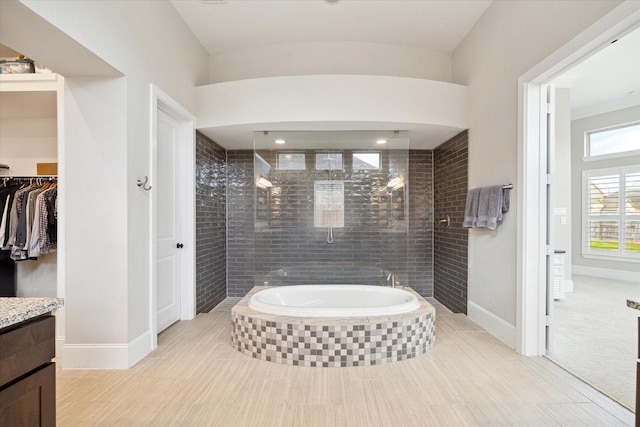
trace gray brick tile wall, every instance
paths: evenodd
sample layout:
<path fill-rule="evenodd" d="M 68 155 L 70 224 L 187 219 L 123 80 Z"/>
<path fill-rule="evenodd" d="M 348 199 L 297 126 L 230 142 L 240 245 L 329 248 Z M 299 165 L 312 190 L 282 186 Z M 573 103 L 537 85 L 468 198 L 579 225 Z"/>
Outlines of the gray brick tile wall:
<path fill-rule="evenodd" d="M 209 307 L 204 301 L 217 301 L 223 293 L 225 275 L 227 296 L 242 297 L 269 272 L 283 267 L 312 263 L 331 263 L 346 275 L 355 273 L 363 277 L 377 277 L 376 269 L 354 270 L 355 266 L 365 265 L 401 272 L 400 277 L 422 296 L 434 296 L 454 311 L 466 312 L 467 230 L 460 227 L 467 186 L 467 133 L 463 132 L 435 150 L 410 150 L 408 159 L 409 181 L 407 188 L 408 208 L 408 233 L 388 233 L 389 219 L 376 210 L 373 214 L 370 208 L 386 201 L 363 197 L 374 185 L 382 189 L 389 175 L 368 172 L 357 178 L 352 172 L 349 176 L 350 184 L 345 186 L 345 227 L 333 229 L 334 245 L 326 244 L 327 229 L 313 227 L 313 182 L 322 172 L 314 172 L 300 181 L 300 172 L 282 171 L 272 177 L 275 185 L 295 181 L 299 184 L 288 186 L 288 194 L 280 197 L 277 219 L 271 211 L 269 218 L 259 217 L 258 221 L 278 220 L 271 227 L 256 230 L 254 155 L 253 150 L 227 150 L 226 155 L 226 177 L 217 175 L 217 184 L 226 183 L 226 195 L 209 187 L 198 188 L 198 233 L 197 271 L 198 277 L 198 307 Z M 220 164 L 224 150 L 210 141 L 197 155 L 210 159 L 207 164 Z M 445 211 L 452 217 L 452 226 L 445 231 L 437 225 L 440 213 Z M 226 215 L 219 209 L 226 202 Z M 206 181 L 199 173 L 198 182 Z"/>
<path fill-rule="evenodd" d="M 253 150 L 227 150 L 227 157 L 227 292 L 229 297 L 238 297 L 243 296 L 254 286 L 255 256 L 254 201 L 255 192 L 254 169 L 254 157 Z"/>
<path fill-rule="evenodd" d="M 408 262 L 409 283 L 421 296 L 433 296 L 433 214 L 434 204 L 433 181 L 433 150 L 410 150 L 409 155 L 409 215 Z"/>
<path fill-rule="evenodd" d="M 226 154 L 224 149 L 201 133 L 197 132 L 196 137 L 196 313 L 208 312 L 224 299 L 227 295 L 226 284 L 226 186 Z"/>
<path fill-rule="evenodd" d="M 463 132 L 434 149 L 434 193 L 435 207 L 434 230 L 434 256 L 433 267 L 434 279 L 434 297 L 448 308 L 454 312 L 467 313 L 468 230 L 462 227 L 468 182 L 468 131 Z M 448 228 L 438 222 L 448 214 L 452 223 Z"/>

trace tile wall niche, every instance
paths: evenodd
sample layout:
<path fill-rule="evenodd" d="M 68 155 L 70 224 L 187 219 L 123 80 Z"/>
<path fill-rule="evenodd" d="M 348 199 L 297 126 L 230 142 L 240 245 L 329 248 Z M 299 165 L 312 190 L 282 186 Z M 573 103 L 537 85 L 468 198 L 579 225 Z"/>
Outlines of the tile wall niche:
<path fill-rule="evenodd" d="M 226 298 L 226 256 L 227 252 L 226 239 L 226 155 L 225 149 L 197 131 L 196 136 L 196 285 L 196 312 L 200 313 L 209 311 Z"/>
<path fill-rule="evenodd" d="M 280 170 L 276 168 L 276 150 L 260 150 L 259 154 L 266 164 L 273 165 L 264 173 L 274 186 L 269 190 L 269 201 L 262 218 L 257 217 L 255 234 L 256 252 L 255 266 L 257 278 L 265 277 L 272 284 L 282 283 L 274 272 L 284 268 L 289 276 L 293 275 L 298 277 L 296 284 L 328 284 L 332 283 L 385 284 L 384 271 L 393 271 L 400 282 L 407 284 L 407 230 L 405 188 L 393 191 L 387 186 L 390 174 L 402 169 L 402 176 L 406 175 L 407 150 L 382 150 L 381 170 L 354 170 L 352 164 L 353 158 L 351 150 L 341 150 L 344 165 L 337 170 L 315 170 L 315 150 L 305 150 L 305 170 Z M 332 228 L 333 244 L 327 242 L 329 231 L 328 226 L 315 226 L 314 219 L 315 198 L 314 186 L 318 183 L 338 182 L 343 185 L 344 203 L 344 224 Z"/>
<path fill-rule="evenodd" d="M 254 198 L 253 151 L 227 151 L 228 164 L 228 251 L 228 296 L 244 296 L 255 283 L 254 275 L 256 271 L 262 272 L 281 267 L 293 261 L 300 263 L 305 261 L 326 262 L 338 259 L 356 264 L 377 265 L 386 265 L 393 269 L 393 263 L 403 263 L 409 285 L 424 296 L 433 296 L 432 239 L 433 198 L 432 183 L 432 151 L 413 151 L 409 153 L 409 183 L 408 187 L 409 213 L 408 233 L 395 235 L 383 231 L 386 225 L 363 223 L 370 220 L 377 221 L 381 219 L 368 213 L 358 201 L 355 189 L 352 193 L 345 187 L 345 203 L 352 206 L 348 213 L 359 226 L 334 229 L 334 240 L 343 244 L 326 245 L 327 229 L 316 229 L 312 227 L 282 227 L 277 230 L 256 233 L 254 226 Z M 298 188 L 298 195 L 290 199 L 295 202 L 291 209 L 304 210 L 308 208 L 308 200 L 314 193 Z M 313 220 L 313 213 L 283 217 L 283 221 Z M 284 180 L 290 179 L 285 174 L 278 178 Z M 280 248 L 276 252 L 269 248 Z"/>
<path fill-rule="evenodd" d="M 462 227 L 468 182 L 468 131 L 463 132 L 434 149 L 434 193 L 435 207 L 434 230 L 434 258 L 433 262 L 434 284 L 434 297 L 452 311 L 467 314 L 468 229 Z M 450 218 L 450 226 L 448 227 L 438 221 L 444 219 L 448 214 Z"/>
<path fill-rule="evenodd" d="M 339 252 L 338 256 L 357 262 L 364 259 L 369 264 L 382 256 L 382 252 L 390 253 L 395 252 L 407 257 L 406 268 L 407 282 L 421 295 L 427 297 L 434 296 L 454 312 L 466 312 L 467 272 L 467 230 L 460 227 L 467 187 L 467 154 L 468 140 L 466 130 L 434 150 L 409 150 L 408 214 L 408 235 L 394 252 L 393 239 L 388 235 L 383 236 L 388 240 L 386 248 L 381 252 L 379 231 L 372 227 L 357 229 L 334 230 L 334 239 L 346 239 L 348 233 L 356 233 L 362 241 L 340 246 L 326 245 L 326 229 L 302 228 L 297 232 L 284 228 L 266 233 L 256 233 L 254 154 L 252 150 L 228 150 L 226 154 L 226 221 L 222 211 L 216 211 L 215 238 L 219 246 L 212 243 L 213 232 L 202 236 L 201 221 L 214 218 L 198 210 L 198 268 L 198 288 L 206 291 L 198 293 L 198 308 L 205 294 L 219 295 L 226 274 L 227 296 L 242 297 L 255 285 L 257 271 L 265 271 L 273 266 L 281 266 L 291 260 L 321 260 L 331 255 L 327 251 Z M 437 222 L 441 212 L 446 210 L 451 217 L 452 225 L 447 231 L 439 228 Z M 217 201 L 210 206 L 220 206 L 222 199 L 209 190 L 197 190 Z M 267 249 L 278 246 L 286 249 L 279 254 Z M 219 145 L 216 152 L 218 160 L 224 157 Z M 198 199 L 198 208 L 209 209 L 203 202 Z M 305 209 L 306 202 L 295 209 Z M 221 184 L 225 177 L 217 177 Z M 224 247 L 226 238 L 226 259 Z"/>

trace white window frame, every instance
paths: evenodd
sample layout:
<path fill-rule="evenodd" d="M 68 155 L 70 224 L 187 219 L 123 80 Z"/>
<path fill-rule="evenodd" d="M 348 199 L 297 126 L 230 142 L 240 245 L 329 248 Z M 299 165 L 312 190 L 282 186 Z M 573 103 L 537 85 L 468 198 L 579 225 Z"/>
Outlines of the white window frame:
<path fill-rule="evenodd" d="M 314 162 L 316 171 L 326 171 L 330 170 L 335 171 L 340 171 L 344 170 L 344 157 L 343 152 L 339 151 L 316 151 L 315 153 L 315 157 Z M 321 155 L 339 155 L 340 157 L 340 163 L 339 167 L 332 169 L 330 169 L 318 168 L 318 156 Z"/>
<path fill-rule="evenodd" d="M 640 167 L 636 166 L 611 168 L 584 170 L 582 174 L 582 224 L 581 228 L 582 238 L 582 255 L 584 258 L 631 262 L 640 262 L 640 253 L 625 252 L 626 244 L 625 237 L 626 223 L 629 219 L 630 215 L 625 212 L 626 186 L 625 176 L 630 173 L 640 173 Z M 612 220 L 618 222 L 618 251 L 592 249 L 590 246 L 590 239 L 588 227 L 589 221 L 589 198 L 590 190 L 589 179 L 595 177 L 608 175 L 617 175 L 619 179 L 618 202 L 618 210 L 617 214 L 613 214 L 605 215 Z M 640 214 L 632 215 L 633 220 L 640 220 Z"/>
<path fill-rule="evenodd" d="M 335 228 L 344 228 L 344 181 L 340 180 L 316 180 L 314 183 L 314 228 L 324 228 L 328 227 Z M 333 205 L 331 204 L 322 203 L 323 193 L 329 192 L 333 194 L 328 195 L 331 198 L 336 198 L 335 206 L 339 206 L 335 220 L 336 221 L 332 221 L 331 213 L 328 222 L 325 221 L 323 216 L 318 214 L 322 207 L 322 206 Z"/>
<path fill-rule="evenodd" d="M 352 152 L 352 169 L 355 171 L 378 171 L 382 169 L 382 152 L 377 150 L 358 150 Z M 376 168 L 367 168 L 365 169 L 355 168 L 355 156 L 358 154 L 377 154 L 378 156 L 378 167 Z"/>
<path fill-rule="evenodd" d="M 291 151 L 283 150 L 277 152 L 276 155 L 277 163 L 276 168 L 277 170 L 296 171 L 302 171 L 306 170 L 306 153 L 302 151 Z M 282 155 L 303 155 L 303 168 L 283 168 L 282 163 L 280 157 Z"/>
<path fill-rule="evenodd" d="M 591 161 L 595 161 L 640 155 L 640 149 L 621 152 L 598 155 L 590 155 L 591 147 L 591 135 L 594 134 L 613 130 L 626 128 L 640 125 L 640 121 L 633 122 L 597 129 L 595 129 L 585 132 L 584 137 L 584 144 L 583 161 L 587 162 Z"/>

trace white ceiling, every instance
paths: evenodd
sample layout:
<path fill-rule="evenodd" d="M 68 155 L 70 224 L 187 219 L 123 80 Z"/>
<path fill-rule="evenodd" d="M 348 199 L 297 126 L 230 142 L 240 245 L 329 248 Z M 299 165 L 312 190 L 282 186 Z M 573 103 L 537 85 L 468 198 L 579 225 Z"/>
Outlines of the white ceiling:
<path fill-rule="evenodd" d="M 570 88 L 572 120 L 590 116 L 633 106 L 640 105 L 640 28 L 620 38 L 616 41 L 585 60 L 562 75 L 555 82 L 557 86 Z"/>
<path fill-rule="evenodd" d="M 290 42 L 336 41 L 380 43 L 418 48 L 451 54 L 490 5 L 492 0 L 339 0 L 335 2 L 328 0 L 170 0 L 173 5 L 210 55 L 236 50 Z M 572 115 L 573 119 L 640 104 L 640 95 L 628 95 L 640 91 L 640 30 L 636 30 L 586 60 L 556 80 L 559 86 L 571 88 Z M 421 126 L 409 130 L 413 148 L 433 148 L 460 130 L 439 127 Z M 251 131 L 251 126 L 240 126 L 233 128 L 201 130 L 227 147 L 248 145 Z M 358 129 L 382 129 L 382 125 L 395 126 L 391 124 L 375 124 L 358 123 Z M 327 123 L 326 129 L 344 129 L 345 123 L 338 125 Z M 295 130 L 299 127 L 289 125 L 283 129 Z M 270 129 L 278 128 L 278 124 L 271 124 Z"/>
<path fill-rule="evenodd" d="M 452 53 L 492 2 L 491 0 L 416 0 L 412 1 L 394 0 L 340 0 L 336 2 L 325 0 L 227 0 L 219 1 L 171 0 L 173 5 L 210 55 L 214 56 L 219 53 L 282 43 L 332 41 L 379 43 L 425 49 L 446 54 Z M 334 123 L 322 122 L 322 130 L 409 130 L 412 149 L 432 149 L 463 130 L 440 126 L 387 123 L 354 123 L 346 122 Z M 261 123 L 259 129 L 252 125 L 201 129 L 199 130 L 227 148 L 241 149 L 253 146 L 253 132 L 267 129 L 288 130 L 292 131 L 310 128 L 317 130 L 319 123 Z"/>
<path fill-rule="evenodd" d="M 346 41 L 393 44 L 432 50 L 444 53 L 452 53 L 490 4 L 492 0 L 418 0 L 410 1 L 388 0 L 343 0 L 333 3 L 323 0 L 226 0 L 220 1 L 172 0 L 171 2 L 210 55 L 218 53 L 278 43 L 322 41 Z"/>

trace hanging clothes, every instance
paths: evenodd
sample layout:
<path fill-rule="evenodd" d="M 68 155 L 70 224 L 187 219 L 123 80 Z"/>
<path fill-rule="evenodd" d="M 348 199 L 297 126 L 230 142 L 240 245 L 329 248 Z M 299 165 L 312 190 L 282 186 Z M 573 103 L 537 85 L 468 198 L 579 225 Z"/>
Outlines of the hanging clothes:
<path fill-rule="evenodd" d="M 35 257 L 55 251 L 57 248 L 57 213 L 56 209 L 57 203 L 57 189 L 53 188 L 44 191 L 37 196 L 35 204 L 34 217 L 28 250 L 28 257 Z"/>
<path fill-rule="evenodd" d="M 53 252 L 57 249 L 57 187 L 49 183 L 41 184 L 17 184 L 9 180 L 0 190 L 0 206 L 2 210 L 2 218 L 0 222 L 0 241 L 3 250 L 9 250 L 11 258 L 15 261 L 20 261 L 28 259 L 35 259 L 42 254 Z"/>
<path fill-rule="evenodd" d="M 11 180 L 6 182 L 4 186 L 0 188 L 0 210 L 3 218 L 0 221 L 0 248 L 4 247 L 8 239 L 6 231 L 8 227 L 8 213 L 10 211 L 14 196 L 16 191 L 24 186 Z"/>

